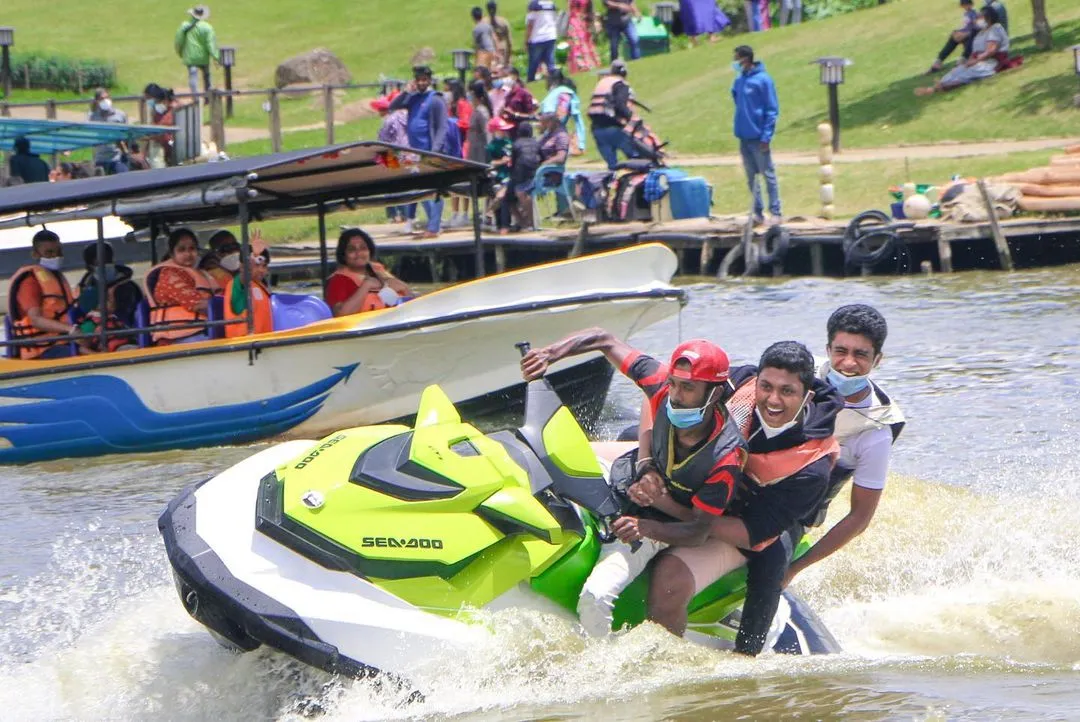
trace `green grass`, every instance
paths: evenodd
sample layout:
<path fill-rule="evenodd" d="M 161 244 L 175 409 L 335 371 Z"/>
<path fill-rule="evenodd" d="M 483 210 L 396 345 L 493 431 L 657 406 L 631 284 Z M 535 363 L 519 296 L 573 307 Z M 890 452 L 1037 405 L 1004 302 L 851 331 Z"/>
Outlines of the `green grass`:
<path fill-rule="evenodd" d="M 736 43 L 751 42 L 777 82 L 782 107 L 775 149 L 809 149 L 816 145 L 815 127 L 825 116 L 825 92 L 810 61 L 821 55 L 841 54 L 855 60 L 840 91 L 844 146 L 850 148 L 910 143 L 1012 139 L 1065 135 L 1075 131 L 1080 114 L 1070 105 L 1077 86 L 1067 46 L 1080 42 L 1080 4 L 1072 0 L 1046 0 L 1058 50 L 1035 54 L 1030 37 L 1031 15 L 1028 0 L 1010 2 L 1014 52 L 1025 54 L 1024 67 L 960 90 L 926 99 L 916 99 L 911 91 L 928 80 L 922 75 L 957 19 L 957 7 L 944 0 L 894 0 L 884 6 L 751 36 L 737 36 L 633 63 L 630 78 L 639 98 L 656 110 L 647 119 L 681 153 L 728 153 L 736 148 L 731 132 L 731 50 Z M 366 0 L 362 3 L 328 0 L 300 5 L 272 0 L 214 3 L 212 20 L 221 43 L 238 45 L 237 87 L 270 86 L 277 63 L 289 56 L 322 45 L 342 56 L 358 82 L 407 73 L 410 57 L 419 47 L 430 46 L 437 52 L 436 72 L 450 73 L 450 50 L 469 43 L 468 5 L 435 0 Z M 16 27 L 17 49 L 110 59 L 116 62 L 123 90 L 138 90 L 148 81 L 185 88 L 187 75 L 172 51 L 172 37 L 190 3 L 170 0 L 155 3 L 153 14 L 142 28 L 116 36 L 119 21 L 130 16 L 130 4 L 116 0 L 99 0 L 91 6 L 74 0 L 58 0 L 45 14 L 33 0 L 5 0 L 2 22 Z M 283 124 L 287 127 L 321 122 L 323 115 L 321 99 L 308 96 L 282 102 Z M 259 100 L 239 101 L 233 125 L 264 128 L 269 122 Z M 288 134 L 285 147 L 323 143 L 324 131 Z M 525 3 L 503 0 L 503 12 L 521 32 Z M 347 140 L 354 131 L 372 137 L 375 121 L 350 123 L 337 136 Z M 269 143 L 231 144 L 232 153 L 262 152 Z M 595 76 L 577 78 L 583 98 L 590 93 Z M 341 102 L 361 101 L 364 92 L 354 92 Z"/>

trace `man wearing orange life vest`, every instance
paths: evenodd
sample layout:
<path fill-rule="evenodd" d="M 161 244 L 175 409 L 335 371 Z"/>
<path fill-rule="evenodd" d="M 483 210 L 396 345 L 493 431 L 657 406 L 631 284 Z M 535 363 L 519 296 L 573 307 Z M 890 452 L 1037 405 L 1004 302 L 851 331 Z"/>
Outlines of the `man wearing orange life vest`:
<path fill-rule="evenodd" d="M 147 296 L 151 306 L 150 323 L 158 328 L 152 332 L 153 342 L 160 345 L 204 341 L 210 339 L 204 327 L 182 327 L 207 321 L 210 299 L 221 290 L 209 275 L 197 268 L 199 253 L 198 241 L 193 231 L 186 228 L 178 228 L 169 234 L 167 259 L 148 271 L 145 281 Z"/>
<path fill-rule="evenodd" d="M 254 334 L 270 333 L 273 329 L 270 292 L 265 284 L 270 260 L 269 250 L 261 237 L 260 231 L 256 230 L 251 236 L 248 263 L 252 285 L 251 296 Z M 243 283 L 242 273 L 237 273 L 227 284 L 224 295 L 224 318 L 228 321 L 241 321 L 237 323 L 231 323 L 225 327 L 226 338 L 234 338 L 248 335 L 248 327 L 245 314 L 248 307 L 248 296 Z"/>
<path fill-rule="evenodd" d="M 837 414 L 845 402 L 833 387 L 814 377 L 814 358 L 802 344 L 788 341 L 773 344 L 764 352 L 758 365 L 733 368 L 729 380 L 735 390 L 726 407 L 747 441 L 749 454 L 735 497 L 724 516 L 697 514 L 688 522 L 660 526 L 647 519 L 638 520 L 634 535 L 619 534 L 630 541 L 639 536 L 666 542 L 679 551 L 660 556 L 649 588 L 650 617 L 680 637 L 686 630 L 688 605 L 694 595 L 724 575 L 744 564 L 748 566 L 747 595 L 735 648 L 738 652 L 754 655 L 761 651 L 777 608 L 787 563 L 802 531 L 796 531 L 816 512 L 826 495 L 830 473 L 840 449 L 832 435 Z"/>
<path fill-rule="evenodd" d="M 61 270 L 63 254 L 59 237 L 53 231 L 43 230 L 35 234 L 32 241 L 32 256 L 38 263 L 20 268 L 11 278 L 8 299 L 8 313 L 13 325 L 13 340 L 40 339 L 36 344 L 18 347 L 20 359 L 61 358 L 72 355 L 70 342 L 59 337 L 78 332 L 78 327 L 68 323 L 66 315 L 75 302 L 75 296 Z"/>
<path fill-rule="evenodd" d="M 328 280 L 325 299 L 335 317 L 382 309 L 400 303 L 402 297 L 411 296 L 412 292 L 409 286 L 395 277 L 381 264 L 375 261 L 376 249 L 374 242 L 366 232 L 358 228 L 344 230 L 339 238 L 336 249 L 337 268 Z"/>

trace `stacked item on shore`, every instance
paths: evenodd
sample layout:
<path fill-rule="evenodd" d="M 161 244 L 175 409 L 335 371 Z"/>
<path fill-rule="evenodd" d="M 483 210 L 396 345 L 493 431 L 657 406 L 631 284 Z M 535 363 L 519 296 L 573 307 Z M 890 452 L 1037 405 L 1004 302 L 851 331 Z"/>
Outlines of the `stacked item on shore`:
<path fill-rule="evenodd" d="M 1049 166 L 1030 169 L 1023 172 L 1005 174 L 993 180 L 1012 185 L 1022 194 L 1019 203 L 1019 208 L 1025 211 L 1036 212 L 1073 212 L 1080 211 L 1080 143 L 1066 147 L 1063 155 L 1053 156 Z"/>

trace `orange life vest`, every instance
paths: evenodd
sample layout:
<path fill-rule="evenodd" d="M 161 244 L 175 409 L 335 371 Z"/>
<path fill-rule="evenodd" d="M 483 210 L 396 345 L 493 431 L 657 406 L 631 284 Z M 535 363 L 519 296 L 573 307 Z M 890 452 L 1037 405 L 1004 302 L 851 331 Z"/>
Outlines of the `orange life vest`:
<path fill-rule="evenodd" d="M 171 260 L 167 260 L 150 269 L 145 280 L 145 287 L 151 307 L 149 318 L 152 325 L 171 323 L 181 325 L 207 320 L 207 315 L 203 312 L 190 311 L 182 305 L 161 303 L 155 295 L 158 278 L 162 269 L 169 267 L 180 271 L 188 275 L 197 291 L 209 300 L 218 289 L 215 281 L 203 271 L 179 265 Z M 204 332 L 197 328 L 177 329 L 171 330 L 166 328 L 153 330 L 152 339 L 156 342 L 160 340 L 174 340 L 188 337 Z"/>
<path fill-rule="evenodd" d="M 225 269 L 219 266 L 214 266 L 216 267 L 202 271 L 217 283 L 219 290 L 226 287 L 230 281 L 234 278 L 234 275 Z"/>
<path fill-rule="evenodd" d="M 612 118 L 616 118 L 613 94 L 613 90 L 618 83 L 625 83 L 625 79 L 621 76 L 616 74 L 608 74 L 600 79 L 595 87 L 586 113 L 591 116 L 606 116 Z"/>
<path fill-rule="evenodd" d="M 134 345 L 134 338 L 130 336 L 112 336 L 107 338 L 107 352 L 113 352 L 124 345 Z M 106 321 L 105 327 L 107 331 L 122 330 L 128 328 L 114 316 L 110 314 Z M 94 323 L 94 328 L 93 333 L 98 333 L 101 327 L 100 318 L 100 312 L 95 311 L 88 313 L 86 319 Z M 100 350 L 99 337 L 89 341 L 94 350 Z"/>
<path fill-rule="evenodd" d="M 387 308 L 387 305 L 381 300 L 377 291 L 367 293 L 363 303 L 358 313 L 373 311 Z M 328 279 L 338 276 L 343 276 L 353 281 L 359 287 L 366 280 L 366 276 L 357 273 L 347 268 L 343 268 L 339 267 Z"/>
<path fill-rule="evenodd" d="M 22 267 L 12 276 L 9 289 L 8 302 L 8 316 L 12 319 L 13 335 L 12 340 L 23 340 L 38 337 L 52 337 L 34 345 L 18 347 L 20 359 L 33 359 L 40 356 L 53 346 L 67 342 L 55 333 L 35 329 L 28 314 L 21 312 L 18 306 L 17 296 L 19 287 L 23 282 L 32 276 L 40 286 L 42 298 L 41 312 L 43 317 L 52 320 L 60 320 L 74 304 L 75 297 L 69 284 L 62 273 L 48 270 L 37 264 Z"/>
<path fill-rule="evenodd" d="M 253 313 L 253 334 L 269 333 L 273 330 L 272 311 L 269 291 L 262 283 L 253 280 L 250 300 Z M 237 314 L 233 312 L 231 300 L 234 292 L 234 284 L 243 283 L 241 279 L 233 278 L 229 282 L 224 295 L 224 319 L 230 321 L 240 319 L 244 322 L 225 325 L 225 337 L 230 338 L 235 338 L 247 335 L 248 331 L 245 314 Z"/>
<path fill-rule="evenodd" d="M 799 445 L 785 449 L 762 453 L 750 452 L 744 470 L 747 477 L 759 486 L 768 486 L 779 482 L 824 457 L 829 456 L 834 465 L 840 453 L 840 447 L 835 438 L 831 436 L 823 439 L 808 439 Z M 727 403 L 729 411 L 738 424 L 743 437 L 749 439 L 754 411 L 757 378 L 753 377 L 737 389 Z"/>

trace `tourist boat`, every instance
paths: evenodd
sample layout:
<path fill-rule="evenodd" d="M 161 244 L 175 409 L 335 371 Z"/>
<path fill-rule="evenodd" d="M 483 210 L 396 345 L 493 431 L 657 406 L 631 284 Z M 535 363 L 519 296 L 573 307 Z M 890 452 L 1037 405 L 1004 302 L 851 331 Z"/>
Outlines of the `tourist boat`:
<path fill-rule="evenodd" d="M 331 429 L 380 423 L 413 415 L 425 386 L 438 382 L 452 401 L 473 412 L 515 408 L 524 392 L 513 342 L 521 337 L 553 340 L 584 327 L 602 325 L 625 338 L 678 311 L 685 294 L 669 284 L 677 266 L 674 254 L 664 245 L 650 244 L 619 251 L 582 257 L 481 278 L 434 292 L 385 310 L 331 319 L 320 298 L 277 295 L 273 333 L 50 360 L 0 359 L 0 463 L 21 463 L 61 458 L 245 443 L 273 437 L 311 437 Z M 184 219 L 241 218 L 246 253 L 249 218 L 272 216 L 274 210 L 324 212 L 334 203 L 377 203 L 420 197 L 468 180 L 475 191 L 482 166 L 437 155 L 413 154 L 381 144 L 357 143 L 323 149 L 57 184 L 36 200 L 20 187 L 0 191 L 0 215 L 24 203 L 27 223 L 118 215 L 134 227 L 158 227 Z M 595 408 L 606 392 L 612 369 L 596 355 L 568 360 L 554 369 L 551 380 L 566 397 Z"/>

